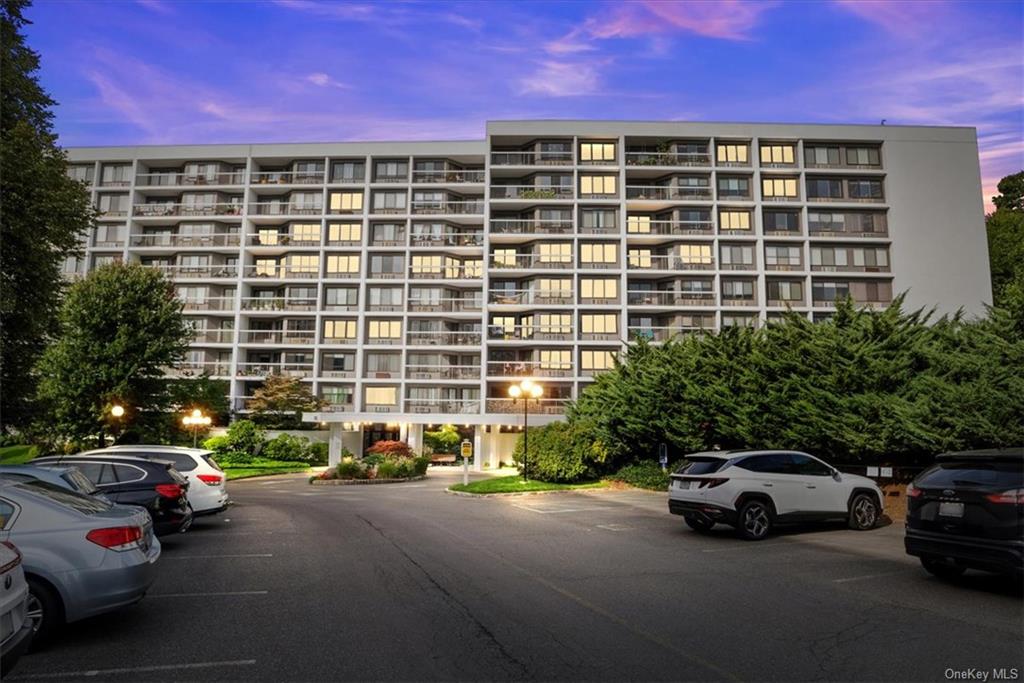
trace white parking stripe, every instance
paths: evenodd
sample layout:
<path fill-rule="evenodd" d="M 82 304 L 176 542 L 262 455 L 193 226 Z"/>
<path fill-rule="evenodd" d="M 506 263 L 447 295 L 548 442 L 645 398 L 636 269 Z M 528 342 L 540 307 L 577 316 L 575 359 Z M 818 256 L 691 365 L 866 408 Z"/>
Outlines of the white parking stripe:
<path fill-rule="evenodd" d="M 578 508 L 549 509 L 539 508 L 524 505 L 514 504 L 511 506 L 541 514 L 553 514 L 562 513 L 585 512 L 612 509 L 612 508 L 605 506 Z"/>
<path fill-rule="evenodd" d="M 255 665 L 256 659 L 249 660 L 236 660 L 148 666 L 61 672 L 30 674 L 17 675 L 8 680 L 49 679 L 71 677 L 93 677 L 122 674 L 208 668 L 217 667 L 246 666 Z"/>
<path fill-rule="evenodd" d="M 225 554 L 203 555 L 172 555 L 164 554 L 163 559 L 176 560 L 207 559 L 234 558 L 266 558 L 273 557 L 273 554 L 268 553 L 264 554 Z"/>
<path fill-rule="evenodd" d="M 878 578 L 905 573 L 903 572 L 886 572 L 882 573 L 837 579 L 833 580 L 834 583 L 843 583 Z"/>
<path fill-rule="evenodd" d="M 745 549 L 758 549 L 768 547 L 787 545 L 792 545 L 786 542 L 764 543 L 762 542 L 758 543 L 752 542 L 747 544 L 737 545 L 732 545 L 722 548 L 703 549 L 702 552 L 707 553 L 711 553 L 731 551 Z"/>
<path fill-rule="evenodd" d="M 149 594 L 145 597 L 149 598 L 175 598 L 198 597 L 240 596 L 264 595 L 268 594 L 268 590 L 261 590 L 257 591 L 241 591 L 184 593 Z"/>

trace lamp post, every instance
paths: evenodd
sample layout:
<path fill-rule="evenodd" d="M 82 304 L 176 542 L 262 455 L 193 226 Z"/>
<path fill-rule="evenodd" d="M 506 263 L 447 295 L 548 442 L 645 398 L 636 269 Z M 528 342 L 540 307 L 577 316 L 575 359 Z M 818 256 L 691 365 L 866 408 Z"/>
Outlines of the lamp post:
<path fill-rule="evenodd" d="M 524 432 L 523 473 L 524 482 L 528 480 L 527 468 L 528 462 L 528 411 L 530 399 L 539 400 L 543 394 L 543 387 L 529 379 L 524 379 L 519 384 L 515 384 L 509 387 L 508 392 L 513 401 L 513 406 L 520 398 L 523 402 L 524 418 L 523 428 Z"/>
<path fill-rule="evenodd" d="M 121 422 L 126 412 L 123 406 L 115 403 L 110 406 L 109 410 L 109 414 L 112 419 L 110 420 L 112 429 L 115 424 L 118 428 L 122 427 Z M 104 447 L 106 445 L 103 441 L 103 431 L 101 428 L 100 439 L 100 447 Z M 112 440 L 116 441 L 117 436 L 114 432 L 111 435 Z"/>
<path fill-rule="evenodd" d="M 203 415 L 201 409 L 197 408 L 192 411 L 190 415 L 186 415 L 181 422 L 187 427 L 191 427 L 193 434 L 193 447 L 197 447 L 197 434 L 199 426 L 209 426 L 212 422 L 211 417 Z"/>

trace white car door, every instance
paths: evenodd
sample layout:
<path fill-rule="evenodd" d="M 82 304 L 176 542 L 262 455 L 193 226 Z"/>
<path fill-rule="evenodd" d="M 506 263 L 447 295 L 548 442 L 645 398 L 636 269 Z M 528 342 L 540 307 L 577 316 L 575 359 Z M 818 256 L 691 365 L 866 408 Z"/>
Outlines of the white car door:
<path fill-rule="evenodd" d="M 791 457 L 793 461 L 794 470 L 801 483 L 802 489 L 801 504 L 804 511 L 812 513 L 836 513 L 845 511 L 847 503 L 845 491 L 847 487 L 833 478 L 831 467 L 817 459 L 800 453 L 792 453 Z"/>
<path fill-rule="evenodd" d="M 748 487 L 749 492 L 760 491 L 770 496 L 779 515 L 793 514 L 803 509 L 804 488 L 799 477 L 792 474 L 792 461 L 788 453 L 767 453 L 748 457 L 736 465 L 742 468 L 749 470 L 753 473 L 750 479 L 752 485 Z"/>

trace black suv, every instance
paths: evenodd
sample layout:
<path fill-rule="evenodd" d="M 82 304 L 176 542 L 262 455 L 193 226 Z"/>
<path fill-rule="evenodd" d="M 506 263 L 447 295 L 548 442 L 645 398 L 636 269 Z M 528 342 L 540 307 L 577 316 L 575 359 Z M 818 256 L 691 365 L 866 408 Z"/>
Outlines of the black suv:
<path fill-rule="evenodd" d="M 87 477 L 114 503 L 142 506 L 148 510 L 153 521 L 155 534 L 162 535 L 186 531 L 191 524 L 193 513 L 187 501 L 188 480 L 173 468 L 173 462 L 125 456 L 65 456 L 50 456 L 33 460 L 33 464 L 44 465 L 74 465 Z"/>
<path fill-rule="evenodd" d="M 919 557 L 924 568 L 932 574 L 945 578 L 956 577 L 971 568 L 1013 575 L 1019 579 L 1024 575 L 1024 447 L 947 453 L 937 456 L 935 464 L 920 474 L 907 489 L 908 511 L 906 525 L 905 547 L 908 554 Z"/>

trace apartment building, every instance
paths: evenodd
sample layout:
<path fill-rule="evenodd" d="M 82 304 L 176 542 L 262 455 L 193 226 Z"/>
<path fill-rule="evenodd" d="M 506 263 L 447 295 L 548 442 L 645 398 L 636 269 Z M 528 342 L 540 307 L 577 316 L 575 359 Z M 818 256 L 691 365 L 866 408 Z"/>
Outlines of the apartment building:
<path fill-rule="evenodd" d="M 454 422 L 474 441 L 477 466 L 508 457 L 524 408 L 509 397 L 509 386 L 527 376 L 543 384 L 544 396 L 530 405 L 531 424 L 555 420 L 626 345 L 642 338 L 654 342 L 735 325 L 760 326 L 790 309 L 817 321 L 831 315 L 836 299 L 850 295 L 861 305 L 882 308 L 903 291 L 910 306 L 980 314 L 991 299 L 975 129 L 929 127 L 590 121 L 501 121 L 488 123 L 486 139 L 479 141 L 109 147 L 69 149 L 70 173 L 87 184 L 101 216 L 82 259 L 67 262 L 71 279 L 109 261 L 134 261 L 163 271 L 173 280 L 196 335 L 179 375 L 209 374 L 230 382 L 232 406 L 244 414 L 248 398 L 270 372 L 299 376 L 327 405 L 307 418 L 330 425 L 333 458 L 344 446 L 357 453 L 377 438 L 402 438 L 417 446 L 428 426 Z"/>

